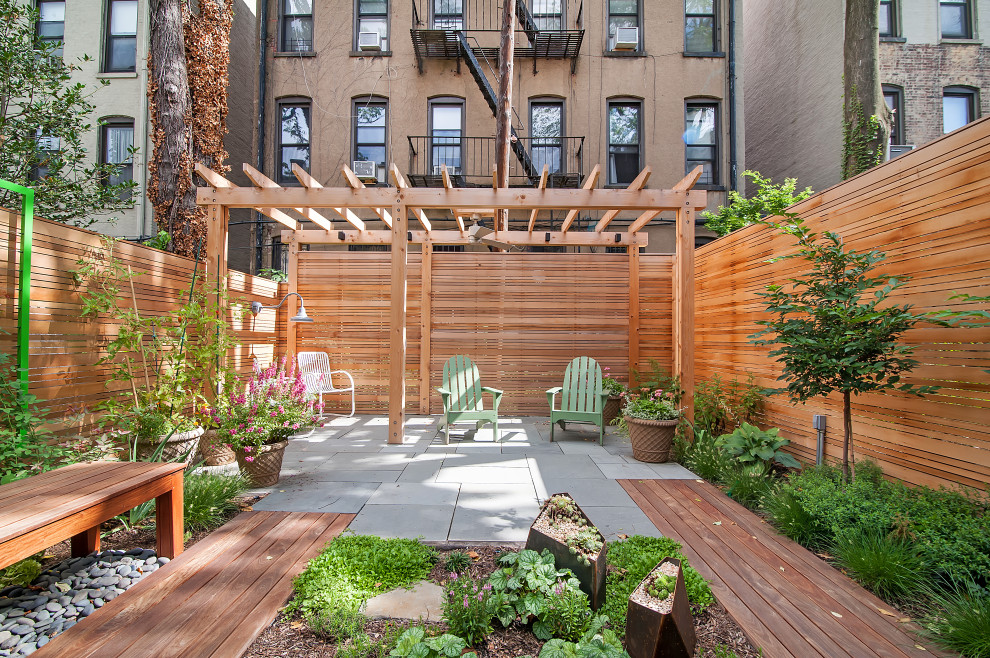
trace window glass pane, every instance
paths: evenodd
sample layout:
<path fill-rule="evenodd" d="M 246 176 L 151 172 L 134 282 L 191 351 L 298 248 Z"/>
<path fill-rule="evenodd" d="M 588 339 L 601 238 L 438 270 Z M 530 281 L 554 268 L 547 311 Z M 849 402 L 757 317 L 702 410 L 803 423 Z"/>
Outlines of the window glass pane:
<path fill-rule="evenodd" d="M 562 18 L 557 14 L 556 16 L 534 16 L 534 20 L 539 30 L 544 30 L 557 31 L 562 29 Z"/>
<path fill-rule="evenodd" d="M 704 168 L 702 174 L 698 180 L 698 184 L 707 185 L 715 184 L 713 172 L 713 165 L 711 161 L 698 161 L 686 160 L 685 175 L 691 172 L 696 166 L 700 165 Z"/>
<path fill-rule="evenodd" d="M 311 16 L 302 18 L 289 18 L 285 19 L 285 36 L 282 50 L 291 52 L 308 51 L 312 49 L 313 42 L 312 31 L 313 25 Z"/>
<path fill-rule="evenodd" d="M 130 160 L 131 156 L 129 150 L 133 145 L 133 135 L 134 131 L 133 126 L 119 126 L 111 125 L 105 127 L 105 145 L 104 160 L 106 163 L 119 164 Z"/>
<path fill-rule="evenodd" d="M 966 15 L 966 7 L 962 4 L 941 4 L 940 9 L 941 31 L 943 37 L 958 38 L 968 38 L 968 33 Z"/>
<path fill-rule="evenodd" d="M 558 104 L 542 104 L 538 105 L 533 105 L 531 111 L 532 116 L 531 121 L 531 136 L 535 138 L 542 137 L 558 137 L 562 136 L 562 107 Z"/>
<path fill-rule="evenodd" d="M 434 0 L 434 14 L 461 14 L 463 10 L 462 0 Z"/>
<path fill-rule="evenodd" d="M 714 39 L 714 19 L 710 17 L 686 17 L 685 22 L 685 47 L 688 52 L 712 52 L 715 50 Z"/>
<path fill-rule="evenodd" d="M 557 173 L 561 171 L 561 161 L 562 149 L 558 146 L 535 146 L 532 150 L 532 160 L 537 171 L 541 171 L 544 165 L 548 166 L 549 173 Z"/>
<path fill-rule="evenodd" d="M 461 124 L 461 106 L 433 106 L 433 119 L 432 126 L 434 134 L 440 132 L 447 133 L 452 132 L 459 135 Z"/>
<path fill-rule="evenodd" d="M 134 70 L 136 61 L 136 39 L 133 37 L 113 37 L 110 44 L 109 61 L 109 69 L 115 71 Z"/>
<path fill-rule="evenodd" d="M 716 140 L 715 127 L 715 107 L 689 107 L 686 111 L 686 130 L 684 136 L 685 144 L 715 144 Z"/>
<path fill-rule="evenodd" d="M 879 16 L 879 36 L 893 36 L 892 25 L 891 5 L 888 3 L 880 3 Z"/>
<path fill-rule="evenodd" d="M 638 13 L 638 5 L 637 0 L 609 0 L 609 13 L 615 14 L 619 13 L 634 14 Z"/>
<path fill-rule="evenodd" d="M 310 141 L 309 118 L 309 108 L 304 106 L 283 106 L 281 109 L 281 144 L 306 144 Z"/>
<path fill-rule="evenodd" d="M 609 35 L 614 38 L 617 28 L 624 27 L 638 27 L 638 18 L 635 16 L 613 16 L 609 18 Z"/>
<path fill-rule="evenodd" d="M 307 15 L 312 14 L 312 0 L 284 0 L 283 9 L 283 13 L 287 15 Z"/>
<path fill-rule="evenodd" d="M 686 5 L 686 13 L 691 14 L 714 14 L 714 0 L 686 0 L 685 7 Z"/>
<path fill-rule="evenodd" d="M 47 21 L 64 22 L 64 18 L 65 2 L 42 2 L 39 8 L 41 21 Z"/>
<path fill-rule="evenodd" d="M 378 163 L 385 163 L 385 146 L 367 145 L 359 145 L 356 150 L 356 159 L 359 160 L 372 161 Z"/>
<path fill-rule="evenodd" d="M 283 147 L 281 150 L 281 162 L 280 173 L 283 180 L 289 182 L 296 181 L 295 177 L 292 172 L 291 164 L 297 164 L 305 170 L 309 171 L 310 167 L 310 151 L 309 147 Z"/>
<path fill-rule="evenodd" d="M 387 14 L 387 0 L 360 0 L 359 5 L 359 13 L 364 14 Z"/>
<path fill-rule="evenodd" d="M 628 184 L 632 182 L 639 173 L 639 151 L 638 146 L 631 146 L 627 147 L 612 147 L 610 150 L 610 166 L 609 179 L 612 184 Z"/>
<path fill-rule="evenodd" d="M 943 97 L 943 116 L 944 132 L 947 133 L 957 129 L 969 123 L 972 119 L 970 115 L 971 105 L 971 97 L 963 95 L 947 96 Z"/>
<path fill-rule="evenodd" d="M 47 23 L 43 22 L 39 23 L 38 30 L 39 36 L 47 38 L 60 39 L 64 36 L 64 22 L 51 22 Z"/>
<path fill-rule="evenodd" d="M 137 0 L 117 0 L 112 4 L 111 17 L 111 34 L 116 35 L 136 35 L 137 21 Z"/>
<path fill-rule="evenodd" d="M 385 126 L 385 106 L 381 104 L 371 104 L 365 105 L 363 104 L 357 107 L 357 123 L 359 127 L 364 126 Z"/>
<path fill-rule="evenodd" d="M 384 143 L 385 139 L 385 127 L 358 127 L 356 133 L 356 138 L 358 143 L 366 144 L 373 143 Z"/>
<path fill-rule="evenodd" d="M 609 140 L 611 144 L 639 144 L 639 130 L 638 107 L 625 105 L 614 105 L 609 107 Z"/>
<path fill-rule="evenodd" d="M 533 4 L 533 14 L 560 14 L 562 10 L 562 4 L 561 0 L 535 0 Z"/>
<path fill-rule="evenodd" d="M 359 23 L 358 32 L 377 32 L 382 38 L 384 47 L 384 41 L 387 36 L 387 20 L 384 18 L 374 17 L 376 18 L 360 18 Z"/>

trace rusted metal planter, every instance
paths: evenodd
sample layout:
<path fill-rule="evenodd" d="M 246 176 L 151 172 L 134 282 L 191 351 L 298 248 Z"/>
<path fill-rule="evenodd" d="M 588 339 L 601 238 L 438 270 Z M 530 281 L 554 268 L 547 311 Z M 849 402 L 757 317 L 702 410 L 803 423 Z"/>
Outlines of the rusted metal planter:
<path fill-rule="evenodd" d="M 667 613 L 658 612 L 630 599 L 628 604 L 626 626 L 626 650 L 632 658 L 689 658 L 694 655 L 696 637 L 680 561 L 669 557 L 661 561 L 654 570 L 650 572 L 635 591 L 640 593 L 664 563 L 675 563 L 678 568 L 671 612 Z"/>
<path fill-rule="evenodd" d="M 586 520 L 589 526 L 595 528 L 602 540 L 602 547 L 597 555 L 593 557 L 589 556 L 590 566 L 586 566 L 579 560 L 577 555 L 572 555 L 567 545 L 559 540 L 544 533 L 531 525 L 525 548 L 541 552 L 547 548 L 554 557 L 558 569 L 569 568 L 581 584 L 581 590 L 588 594 L 591 610 L 599 610 L 605 603 L 606 558 L 607 548 L 604 538 L 580 507 L 575 503 L 578 514 Z M 549 501 L 548 497 L 536 518 L 538 519 L 544 512 Z M 573 500 L 569 493 L 558 493 L 551 496 L 565 496 Z"/>

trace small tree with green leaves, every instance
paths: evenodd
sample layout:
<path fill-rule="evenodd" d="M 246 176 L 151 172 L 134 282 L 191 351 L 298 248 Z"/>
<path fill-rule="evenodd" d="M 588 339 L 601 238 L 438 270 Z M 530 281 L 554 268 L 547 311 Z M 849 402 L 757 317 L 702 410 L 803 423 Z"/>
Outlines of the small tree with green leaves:
<path fill-rule="evenodd" d="M 843 397 L 843 471 L 847 479 L 854 478 L 855 460 L 852 433 L 851 396 L 871 391 L 896 390 L 920 396 L 936 391 L 936 386 L 919 386 L 901 381 L 902 374 L 909 372 L 919 363 L 910 357 L 914 348 L 897 342 L 904 333 L 931 316 L 912 313 L 910 304 L 900 305 L 889 302 L 890 295 L 909 279 L 873 273 L 874 268 L 886 258 L 885 254 L 877 251 L 861 253 L 846 248 L 840 236 L 833 232 L 818 234 L 808 229 L 798 217 L 776 224 L 779 230 L 798 239 L 798 252 L 774 260 L 798 258 L 808 261 L 812 267 L 810 272 L 788 279 L 789 285 L 769 284 L 766 292 L 760 293 L 772 318 L 757 322 L 766 328 L 750 337 L 755 344 L 776 346 L 770 353 L 784 366 L 779 380 L 787 382 L 785 390 L 794 401 L 804 402 L 811 398 L 837 392 Z"/>
<path fill-rule="evenodd" d="M 744 171 L 742 175 L 750 178 L 758 188 L 756 195 L 748 199 L 733 189 L 729 194 L 729 206 L 720 206 L 717 213 L 707 211 L 702 214 L 706 221 L 706 227 L 721 236 L 749 225 L 757 223 L 764 217 L 779 215 L 788 207 L 805 199 L 814 194 L 809 186 L 796 194 L 797 178 L 786 178 L 782 185 L 774 184 L 770 178 L 765 178 L 755 171 Z"/>

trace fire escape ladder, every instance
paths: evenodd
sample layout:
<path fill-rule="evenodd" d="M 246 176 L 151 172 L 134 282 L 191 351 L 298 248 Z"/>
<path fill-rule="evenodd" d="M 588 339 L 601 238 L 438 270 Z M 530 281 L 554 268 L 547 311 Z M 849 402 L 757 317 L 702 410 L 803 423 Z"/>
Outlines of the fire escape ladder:
<path fill-rule="evenodd" d="M 535 46 L 539 29 L 533 16 L 525 2 L 521 0 L 517 0 L 516 5 L 516 12 L 517 18 L 531 45 Z"/>

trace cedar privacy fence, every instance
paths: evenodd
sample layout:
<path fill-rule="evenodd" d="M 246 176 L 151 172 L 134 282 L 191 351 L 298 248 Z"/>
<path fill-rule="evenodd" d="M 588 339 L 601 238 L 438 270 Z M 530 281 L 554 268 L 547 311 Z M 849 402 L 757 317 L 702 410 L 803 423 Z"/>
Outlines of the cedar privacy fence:
<path fill-rule="evenodd" d="M 453 354 L 467 353 L 478 363 L 485 384 L 506 390 L 501 409 L 507 414 L 545 414 L 545 389 L 559 384 L 565 364 L 576 355 L 591 355 L 624 380 L 631 366 L 647 372 L 650 358 L 672 371 L 673 256 L 667 255 L 453 252 L 409 252 L 406 309 L 406 410 L 415 414 L 439 411 L 435 392 L 443 362 Z M 879 249 L 889 254 L 883 271 L 913 277 L 897 297 L 921 310 L 976 308 L 947 298 L 954 292 L 990 295 L 990 119 L 985 119 L 812 197 L 794 208 L 813 228 L 838 231 L 856 250 Z M 922 363 L 911 379 L 943 386 L 939 393 L 922 399 L 891 393 L 854 398 L 857 454 L 876 459 L 889 474 L 912 483 L 986 486 L 990 477 L 990 330 L 931 327 L 915 330 L 908 337 Z M 238 309 L 253 300 L 274 304 L 288 288 L 236 271 L 226 274 L 232 297 L 241 299 L 230 314 L 242 343 L 232 356 L 243 371 L 254 354 L 264 363 L 283 351 L 327 350 L 335 366 L 355 374 L 360 413 L 386 413 L 389 398 L 390 292 L 392 269 L 388 252 L 299 251 L 290 285 L 302 294 L 313 323 L 287 329 L 285 307 L 277 314 L 266 310 L 253 322 Z M 803 267 L 799 261 L 765 262 L 794 248 L 790 240 L 755 225 L 714 241 L 696 252 L 694 357 L 697 379 L 746 380 L 751 373 L 757 384 L 774 387 L 779 370 L 763 348 L 749 343 L 763 308 L 755 293 Z M 80 300 L 71 275 L 79 258 L 100 245 L 98 234 L 40 220 L 36 221 L 31 303 L 31 391 L 47 402 L 54 416 L 94 406 L 107 396 L 104 368 L 96 365 L 101 346 L 116 327 L 79 319 Z M 195 262 L 139 245 L 121 243 L 117 256 L 145 275 L 134 281 L 141 313 L 166 314 L 190 281 Z M 781 427 L 800 459 L 814 461 L 813 413 L 828 415 L 827 457 L 836 458 L 841 450 L 841 403 L 835 398 L 794 405 L 776 395 L 768 400 L 764 423 Z M 17 289 L 17 216 L 0 212 L 3 301 L 0 341 L 5 352 L 13 352 Z"/>

